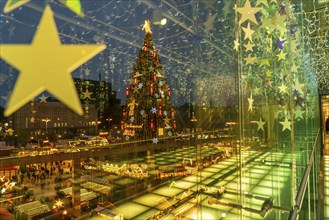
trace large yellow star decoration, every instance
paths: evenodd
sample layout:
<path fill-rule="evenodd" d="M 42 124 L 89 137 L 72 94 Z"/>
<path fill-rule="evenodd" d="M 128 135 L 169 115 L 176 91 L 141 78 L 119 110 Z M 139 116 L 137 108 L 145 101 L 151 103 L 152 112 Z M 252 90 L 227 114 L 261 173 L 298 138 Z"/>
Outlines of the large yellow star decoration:
<path fill-rule="evenodd" d="M 33 40 L 31 44 L 1 44 L 0 47 L 1 52 L 0 57 L 7 62 L 18 69 L 20 72 L 4 113 L 5 116 L 9 116 L 32 99 L 44 91 L 48 91 L 60 101 L 80 115 L 82 115 L 83 111 L 71 76 L 71 72 L 90 59 L 105 49 L 107 45 L 65 45 L 61 44 L 54 18 L 50 6 L 46 6 L 39 25 Z"/>
<path fill-rule="evenodd" d="M 81 4 L 80 0 L 61 0 L 59 1 L 72 11 L 82 17 L 84 16 L 84 13 Z M 27 3 L 31 1 L 32 0 L 7 0 L 6 4 L 3 11 L 6 13 L 7 13 Z"/>
<path fill-rule="evenodd" d="M 249 39 L 251 41 L 253 41 L 252 36 L 252 35 L 255 31 L 250 28 L 250 23 L 248 23 L 247 28 L 242 27 L 243 30 L 245 34 L 244 40 Z"/>
<path fill-rule="evenodd" d="M 262 10 L 262 8 L 260 7 L 251 7 L 250 1 L 248 0 L 245 3 L 244 7 L 236 7 L 235 10 L 236 11 L 242 15 L 242 16 L 239 22 L 240 25 L 247 20 L 248 20 L 256 24 L 258 24 L 258 23 L 255 16 L 256 13 Z"/>

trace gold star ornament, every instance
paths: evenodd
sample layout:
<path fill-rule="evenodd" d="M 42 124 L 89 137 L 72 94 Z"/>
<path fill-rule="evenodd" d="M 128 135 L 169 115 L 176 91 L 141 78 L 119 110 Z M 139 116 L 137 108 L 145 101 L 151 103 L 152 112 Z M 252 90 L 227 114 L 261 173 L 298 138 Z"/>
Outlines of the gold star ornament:
<path fill-rule="evenodd" d="M 248 0 L 245 3 L 244 7 L 239 8 L 237 7 L 235 8 L 235 12 L 236 11 L 242 15 L 242 16 L 239 22 L 240 25 L 247 20 L 248 20 L 256 24 L 258 24 L 258 23 L 255 16 L 256 13 L 262 10 L 262 8 L 260 7 L 251 7 L 250 1 Z"/>
<path fill-rule="evenodd" d="M 285 121 L 281 122 L 278 122 L 283 126 L 282 131 L 282 132 L 287 129 L 290 130 L 291 130 L 291 122 L 286 118 L 288 117 L 285 117 Z"/>
<path fill-rule="evenodd" d="M 80 0 L 61 0 L 59 1 L 72 11 L 82 17 L 84 17 L 84 13 L 82 8 Z M 29 0 L 7 0 L 6 4 L 3 11 L 6 13 L 7 13 L 31 1 Z"/>
<path fill-rule="evenodd" d="M 7 13 L 21 6 L 30 1 L 31 0 L 8 0 L 6 3 L 6 4 L 3 10 L 6 14 Z"/>
<path fill-rule="evenodd" d="M 267 122 L 262 121 L 262 118 L 260 118 L 260 120 L 256 122 L 258 126 L 257 130 L 261 130 L 260 129 L 264 131 L 264 124 Z"/>
<path fill-rule="evenodd" d="M 250 27 L 250 23 L 248 23 L 247 28 L 242 27 L 243 30 L 245 34 L 244 40 L 249 39 L 251 42 L 252 40 L 252 35 L 254 32 Z"/>
<path fill-rule="evenodd" d="M 106 45 L 102 44 L 98 45 L 65 45 L 61 44 L 56 25 L 50 7 L 46 6 L 38 28 L 31 44 L 0 44 L 0 57 L 14 67 L 20 72 L 4 113 L 5 116 L 9 116 L 42 92 L 47 91 L 78 114 L 82 116 L 83 112 L 80 101 L 71 76 L 71 72 L 90 59 L 105 49 Z"/>

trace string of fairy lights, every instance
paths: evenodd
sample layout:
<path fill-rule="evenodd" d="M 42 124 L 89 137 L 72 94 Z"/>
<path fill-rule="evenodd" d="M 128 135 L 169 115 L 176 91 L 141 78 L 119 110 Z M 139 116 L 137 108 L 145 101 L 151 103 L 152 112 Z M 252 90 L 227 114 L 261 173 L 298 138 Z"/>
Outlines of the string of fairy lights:
<path fill-rule="evenodd" d="M 327 73 L 329 66 L 328 60 L 329 42 L 329 5 L 321 7 L 317 9 L 315 0 L 312 1 L 312 6 L 310 11 L 303 11 L 304 23 L 304 28 L 306 33 L 305 44 L 308 46 L 313 62 L 312 64 L 315 66 L 315 73 L 319 90 L 319 92 L 324 94 L 329 92 L 329 76 Z"/>

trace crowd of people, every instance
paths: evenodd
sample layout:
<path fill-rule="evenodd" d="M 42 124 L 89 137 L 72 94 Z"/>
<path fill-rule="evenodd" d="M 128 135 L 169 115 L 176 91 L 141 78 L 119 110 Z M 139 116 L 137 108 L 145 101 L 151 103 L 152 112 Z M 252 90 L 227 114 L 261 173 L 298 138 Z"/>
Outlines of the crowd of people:
<path fill-rule="evenodd" d="M 49 184 L 53 181 L 58 182 L 64 174 L 68 174 L 72 172 L 72 165 L 68 162 L 49 162 L 51 163 L 42 164 L 38 164 L 30 165 L 22 167 L 19 168 L 17 174 L 18 178 L 17 179 L 21 185 L 28 181 L 30 183 L 37 184 L 35 185 L 40 184 L 41 188 L 44 189 L 45 185 Z"/>

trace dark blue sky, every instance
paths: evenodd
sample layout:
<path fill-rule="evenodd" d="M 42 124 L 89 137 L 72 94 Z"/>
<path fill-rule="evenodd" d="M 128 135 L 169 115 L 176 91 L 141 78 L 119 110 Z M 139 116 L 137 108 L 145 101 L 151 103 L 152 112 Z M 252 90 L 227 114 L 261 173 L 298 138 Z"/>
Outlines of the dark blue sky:
<path fill-rule="evenodd" d="M 125 101 L 125 89 L 129 82 L 133 66 L 136 61 L 139 50 L 142 46 L 145 32 L 140 29 L 146 18 L 156 22 L 163 18 L 167 18 L 166 26 L 152 25 L 153 32 L 152 36 L 160 57 L 162 66 L 169 86 L 172 92 L 172 101 L 175 106 L 187 102 L 192 102 L 199 104 L 223 105 L 234 96 L 234 90 L 233 45 L 233 8 L 232 1 L 172 0 L 81 0 L 82 6 L 86 16 L 81 18 L 69 10 L 57 0 L 53 0 L 48 2 L 54 12 L 59 33 L 63 44 L 93 44 L 101 42 L 107 44 L 107 49 L 72 73 L 77 78 L 98 80 L 100 73 L 103 80 L 110 82 L 124 105 Z M 0 23 L 1 32 L 0 39 L 1 44 L 29 44 L 32 40 L 41 16 L 46 1 L 40 0 L 32 0 L 31 2 L 7 14 L 1 12 Z M 0 59 L 0 105 L 4 106 L 7 98 L 13 88 L 18 72 Z M 3 10 L 5 2 L 0 0 L 0 9 Z M 86 69 L 90 69 L 90 75 L 86 75 Z"/>

